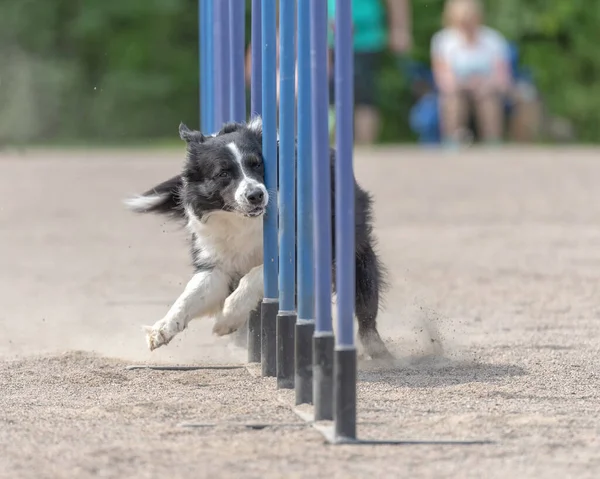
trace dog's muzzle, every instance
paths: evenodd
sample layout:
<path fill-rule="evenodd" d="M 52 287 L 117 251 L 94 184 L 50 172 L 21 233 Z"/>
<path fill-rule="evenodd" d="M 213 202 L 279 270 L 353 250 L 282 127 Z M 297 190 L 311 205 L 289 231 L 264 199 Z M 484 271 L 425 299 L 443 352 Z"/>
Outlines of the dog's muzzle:
<path fill-rule="evenodd" d="M 238 211 L 248 217 L 257 217 L 264 214 L 268 201 L 268 194 L 264 186 L 257 182 L 251 181 L 253 182 L 244 182 L 240 187 L 236 193 L 236 200 L 238 204 Z"/>

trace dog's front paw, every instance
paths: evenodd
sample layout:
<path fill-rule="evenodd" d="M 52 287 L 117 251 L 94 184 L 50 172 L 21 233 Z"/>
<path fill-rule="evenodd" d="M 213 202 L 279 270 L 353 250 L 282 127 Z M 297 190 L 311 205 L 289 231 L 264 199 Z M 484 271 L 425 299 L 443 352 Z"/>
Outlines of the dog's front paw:
<path fill-rule="evenodd" d="M 230 334 L 236 331 L 243 326 L 247 318 L 248 317 L 242 316 L 229 315 L 222 313 L 216 317 L 216 321 L 213 327 L 213 334 L 218 336 L 222 336 Z"/>
<path fill-rule="evenodd" d="M 146 334 L 146 341 L 149 349 L 152 351 L 160 347 L 169 343 L 173 336 L 169 333 L 166 327 L 166 324 L 161 321 L 152 326 L 144 326 L 143 329 Z"/>

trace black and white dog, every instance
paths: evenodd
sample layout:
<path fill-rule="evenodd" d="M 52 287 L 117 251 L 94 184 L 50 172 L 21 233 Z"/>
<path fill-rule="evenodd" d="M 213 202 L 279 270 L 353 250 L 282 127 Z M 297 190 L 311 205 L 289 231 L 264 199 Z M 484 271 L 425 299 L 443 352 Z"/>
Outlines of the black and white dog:
<path fill-rule="evenodd" d="M 262 153 L 262 122 L 258 117 L 246 124 L 228 123 L 216 135 L 206 136 L 181 124 L 179 128 L 180 137 L 187 143 L 187 156 L 182 173 L 127 201 L 129 208 L 137 212 L 164 214 L 186 222 L 191 236 L 191 251 L 195 273 L 180 296 L 163 319 L 145 328 L 148 346 L 152 350 L 167 344 L 195 318 L 209 316 L 216 317 L 213 333 L 220 336 L 232 333 L 242 326 L 263 297 L 263 283 L 262 216 L 270 199 L 276 196 L 277 191 L 267 191 L 264 182 L 264 169 Z M 356 213 L 356 312 L 359 336 L 367 354 L 373 358 L 390 357 L 389 353 L 376 328 L 380 294 L 384 284 L 382 265 L 374 249 L 370 195 L 355 183 Z M 335 152 L 331 149 L 332 187 Z M 332 212 L 336 209 L 332 199 Z"/>

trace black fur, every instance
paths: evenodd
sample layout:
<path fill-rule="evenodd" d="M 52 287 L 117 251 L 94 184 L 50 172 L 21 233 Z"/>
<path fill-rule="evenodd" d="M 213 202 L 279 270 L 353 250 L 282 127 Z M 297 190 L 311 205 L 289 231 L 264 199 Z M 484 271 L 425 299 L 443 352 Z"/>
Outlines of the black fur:
<path fill-rule="evenodd" d="M 139 211 L 143 213 L 151 213 L 164 214 L 179 219 L 185 219 L 185 213 L 181 202 L 182 180 L 182 176 L 179 174 L 165 181 L 140 195 L 146 197 L 156 195 L 163 197 L 162 201 Z"/>

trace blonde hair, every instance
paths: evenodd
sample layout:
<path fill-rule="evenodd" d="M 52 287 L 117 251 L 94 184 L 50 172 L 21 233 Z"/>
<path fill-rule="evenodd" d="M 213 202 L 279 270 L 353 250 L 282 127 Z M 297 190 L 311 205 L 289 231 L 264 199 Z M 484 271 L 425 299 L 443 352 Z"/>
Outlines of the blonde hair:
<path fill-rule="evenodd" d="M 483 6 L 479 0 L 447 0 L 444 7 L 443 18 L 444 27 L 456 27 L 466 22 L 475 20 L 479 23 L 483 23 Z"/>

